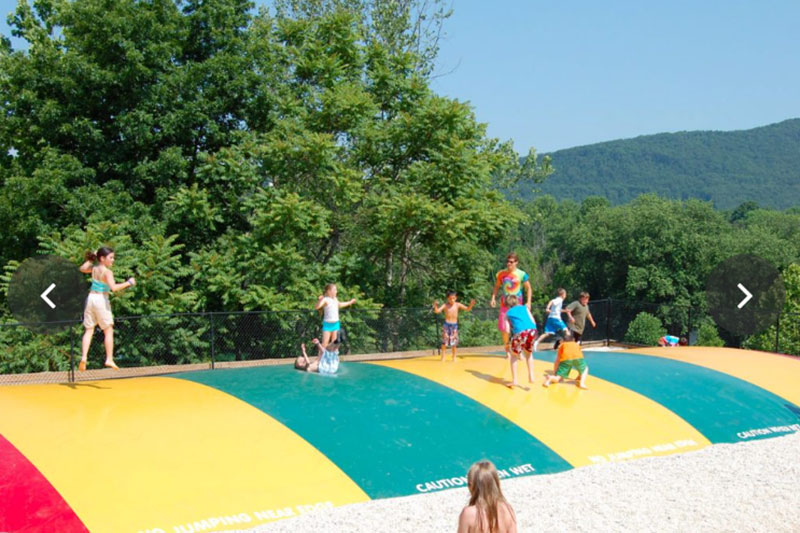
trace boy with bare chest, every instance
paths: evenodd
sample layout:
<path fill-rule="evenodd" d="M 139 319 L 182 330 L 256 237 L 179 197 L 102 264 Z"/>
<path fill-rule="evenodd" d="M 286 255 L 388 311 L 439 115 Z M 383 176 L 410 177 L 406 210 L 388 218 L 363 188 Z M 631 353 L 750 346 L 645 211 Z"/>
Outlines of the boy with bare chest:
<path fill-rule="evenodd" d="M 457 293 L 454 291 L 448 291 L 447 296 L 447 302 L 441 305 L 435 300 L 433 303 L 433 311 L 438 314 L 444 312 L 445 320 L 442 330 L 441 361 L 445 361 L 445 351 L 447 346 L 452 346 L 452 361 L 456 362 L 456 349 L 458 342 L 458 310 L 471 311 L 476 301 L 472 299 L 468 307 L 457 301 Z"/>

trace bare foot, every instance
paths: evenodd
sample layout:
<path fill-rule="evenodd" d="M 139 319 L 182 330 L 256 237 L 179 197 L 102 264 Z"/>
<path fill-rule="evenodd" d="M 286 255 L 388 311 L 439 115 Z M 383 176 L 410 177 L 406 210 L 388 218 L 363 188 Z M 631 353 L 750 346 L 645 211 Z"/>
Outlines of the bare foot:
<path fill-rule="evenodd" d="M 82 360 L 79 363 L 78 370 L 81 372 L 86 371 L 87 362 Z"/>
<path fill-rule="evenodd" d="M 105 367 L 110 368 L 115 370 L 119 370 L 119 367 L 112 361 L 106 361 L 104 364 Z"/>
<path fill-rule="evenodd" d="M 582 385 L 579 383 L 577 384 L 578 388 L 585 390 L 588 390 L 588 387 L 584 386 L 586 385 Z"/>
<path fill-rule="evenodd" d="M 512 389 L 517 386 L 516 385 L 515 383 L 507 383 L 506 386 L 507 388 Z"/>

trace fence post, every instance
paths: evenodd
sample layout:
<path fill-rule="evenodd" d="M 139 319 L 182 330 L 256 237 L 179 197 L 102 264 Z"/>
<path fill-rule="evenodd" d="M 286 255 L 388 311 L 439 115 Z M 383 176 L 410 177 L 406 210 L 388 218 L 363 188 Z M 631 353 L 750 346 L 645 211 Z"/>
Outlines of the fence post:
<path fill-rule="evenodd" d="M 434 320 L 434 339 L 436 339 L 436 342 L 434 350 L 434 354 L 442 355 L 441 347 L 441 343 L 439 341 L 439 337 L 436 333 L 441 332 L 442 327 L 439 322 L 439 315 L 432 312 Z"/>
<path fill-rule="evenodd" d="M 775 349 L 775 353 L 780 353 L 780 341 L 779 343 L 780 335 L 780 314 L 782 313 L 778 313 L 776 323 L 776 328 Z"/>
<path fill-rule="evenodd" d="M 212 312 L 208 314 L 210 319 L 211 341 L 211 369 L 214 370 L 215 368 L 215 342 L 214 313 Z"/>
<path fill-rule="evenodd" d="M 606 321 L 606 347 L 610 346 L 610 322 L 612 306 L 611 302 L 611 298 L 607 298 Z"/>
<path fill-rule="evenodd" d="M 71 327 L 69 328 L 70 334 L 70 369 L 68 375 L 68 382 L 73 383 L 75 382 L 74 359 L 75 338 L 73 328 Z"/>
<path fill-rule="evenodd" d="M 688 328 L 686 334 L 687 339 L 691 338 L 692 326 L 692 322 L 691 318 L 692 318 L 691 310 L 691 306 L 689 306 L 688 309 L 688 316 L 687 320 L 688 324 Z"/>

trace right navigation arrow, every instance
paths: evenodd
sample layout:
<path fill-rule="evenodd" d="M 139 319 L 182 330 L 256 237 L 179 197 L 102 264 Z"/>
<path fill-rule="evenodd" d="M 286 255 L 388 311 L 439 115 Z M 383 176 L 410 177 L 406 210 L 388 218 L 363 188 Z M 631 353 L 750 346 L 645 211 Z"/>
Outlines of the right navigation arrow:
<path fill-rule="evenodd" d="M 752 294 L 740 283 L 736 286 L 745 294 L 745 298 L 739 303 L 737 307 L 741 309 L 747 304 L 752 297 Z"/>

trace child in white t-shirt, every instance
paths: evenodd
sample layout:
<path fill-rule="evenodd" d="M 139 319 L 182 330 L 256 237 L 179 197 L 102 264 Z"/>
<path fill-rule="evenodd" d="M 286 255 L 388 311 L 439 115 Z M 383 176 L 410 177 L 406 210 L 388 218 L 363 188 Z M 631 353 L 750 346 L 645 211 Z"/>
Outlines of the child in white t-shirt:
<path fill-rule="evenodd" d="M 547 337 L 559 335 L 563 337 L 567 332 L 567 326 L 561 318 L 561 313 L 567 313 L 572 321 L 572 315 L 570 309 L 563 309 L 563 304 L 564 300 L 567 296 L 566 290 L 560 287 L 557 292 L 558 296 L 548 302 L 546 309 L 547 317 L 545 324 L 545 332 L 534 344 L 533 349 L 537 352 L 538 344 Z"/>

